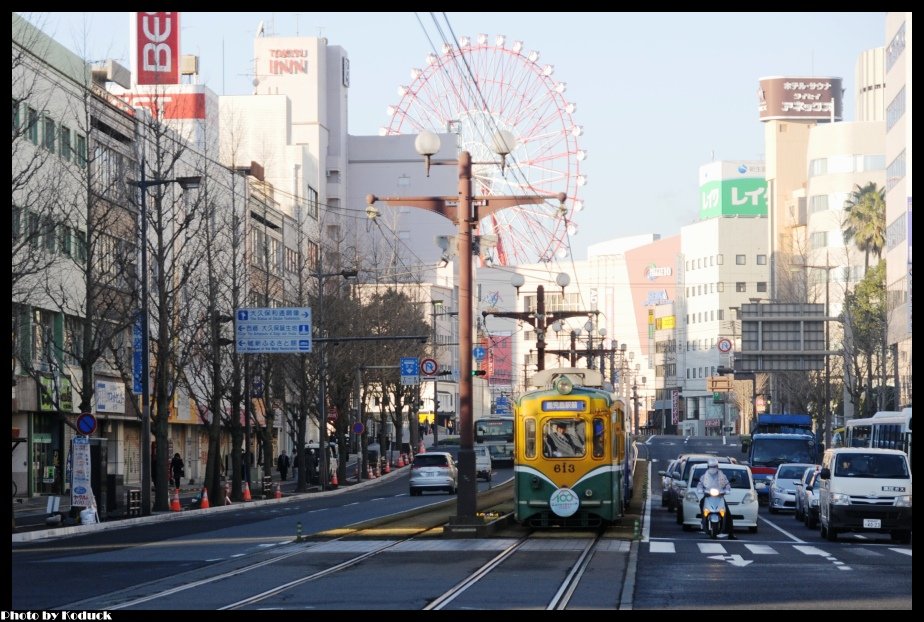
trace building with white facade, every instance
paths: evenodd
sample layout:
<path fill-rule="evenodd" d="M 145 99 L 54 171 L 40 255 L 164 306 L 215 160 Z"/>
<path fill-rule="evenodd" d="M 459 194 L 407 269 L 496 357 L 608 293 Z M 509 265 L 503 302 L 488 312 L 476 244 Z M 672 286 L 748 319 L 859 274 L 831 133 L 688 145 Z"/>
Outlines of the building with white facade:
<path fill-rule="evenodd" d="M 888 371 L 899 391 L 900 405 L 910 405 L 912 401 L 912 251 L 911 246 L 913 146 L 912 135 L 912 12 L 904 12 L 889 12 L 886 16 L 885 40 L 886 166 L 886 246 L 888 306 L 888 343 L 894 358 L 893 368 Z"/>

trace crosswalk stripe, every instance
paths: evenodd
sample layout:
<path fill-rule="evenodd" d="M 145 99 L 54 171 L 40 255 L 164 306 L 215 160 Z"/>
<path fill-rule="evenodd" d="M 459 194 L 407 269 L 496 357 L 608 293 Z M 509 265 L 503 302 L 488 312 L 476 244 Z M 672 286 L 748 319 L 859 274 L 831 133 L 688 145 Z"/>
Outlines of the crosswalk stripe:
<path fill-rule="evenodd" d="M 654 541 L 650 543 L 650 547 L 649 549 L 651 553 L 676 553 L 675 542 L 670 542 Z"/>

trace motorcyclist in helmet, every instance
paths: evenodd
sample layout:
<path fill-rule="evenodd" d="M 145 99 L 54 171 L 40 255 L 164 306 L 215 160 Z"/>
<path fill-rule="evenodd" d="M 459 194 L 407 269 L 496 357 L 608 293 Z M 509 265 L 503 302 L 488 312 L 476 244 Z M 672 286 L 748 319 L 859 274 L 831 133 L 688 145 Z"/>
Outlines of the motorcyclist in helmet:
<path fill-rule="evenodd" d="M 716 487 L 723 496 L 723 502 L 725 505 L 725 521 L 726 531 L 729 540 L 735 540 L 737 539 L 734 533 L 733 521 L 730 509 L 724 495 L 731 491 L 731 486 L 729 481 L 725 474 L 719 469 L 719 464 L 717 458 L 709 458 L 707 462 L 707 470 L 700 478 L 697 485 L 697 493 L 701 494 L 700 503 L 700 514 L 702 514 L 705 497 L 709 490 Z"/>

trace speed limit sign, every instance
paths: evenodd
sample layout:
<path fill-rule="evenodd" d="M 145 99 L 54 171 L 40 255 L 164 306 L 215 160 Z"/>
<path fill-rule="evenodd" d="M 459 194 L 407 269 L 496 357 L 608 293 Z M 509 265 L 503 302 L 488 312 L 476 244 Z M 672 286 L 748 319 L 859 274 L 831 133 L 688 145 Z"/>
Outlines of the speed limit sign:
<path fill-rule="evenodd" d="M 731 340 L 727 338 L 720 338 L 717 343 L 718 350 L 722 353 L 729 353 L 732 349 L 732 345 L 733 345 Z"/>
<path fill-rule="evenodd" d="M 432 376 L 436 374 L 438 369 L 438 364 L 434 359 L 430 358 L 425 358 L 421 360 L 420 367 L 422 373 L 427 376 Z"/>

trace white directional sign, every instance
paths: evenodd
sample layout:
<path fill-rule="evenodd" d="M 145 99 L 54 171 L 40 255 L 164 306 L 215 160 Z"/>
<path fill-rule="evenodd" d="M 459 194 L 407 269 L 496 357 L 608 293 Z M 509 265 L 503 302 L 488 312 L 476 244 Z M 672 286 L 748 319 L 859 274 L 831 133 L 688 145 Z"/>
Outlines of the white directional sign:
<path fill-rule="evenodd" d="M 236 311 L 235 343 L 237 352 L 242 353 L 310 353 L 312 349 L 312 314 L 310 308 L 241 308 Z"/>

